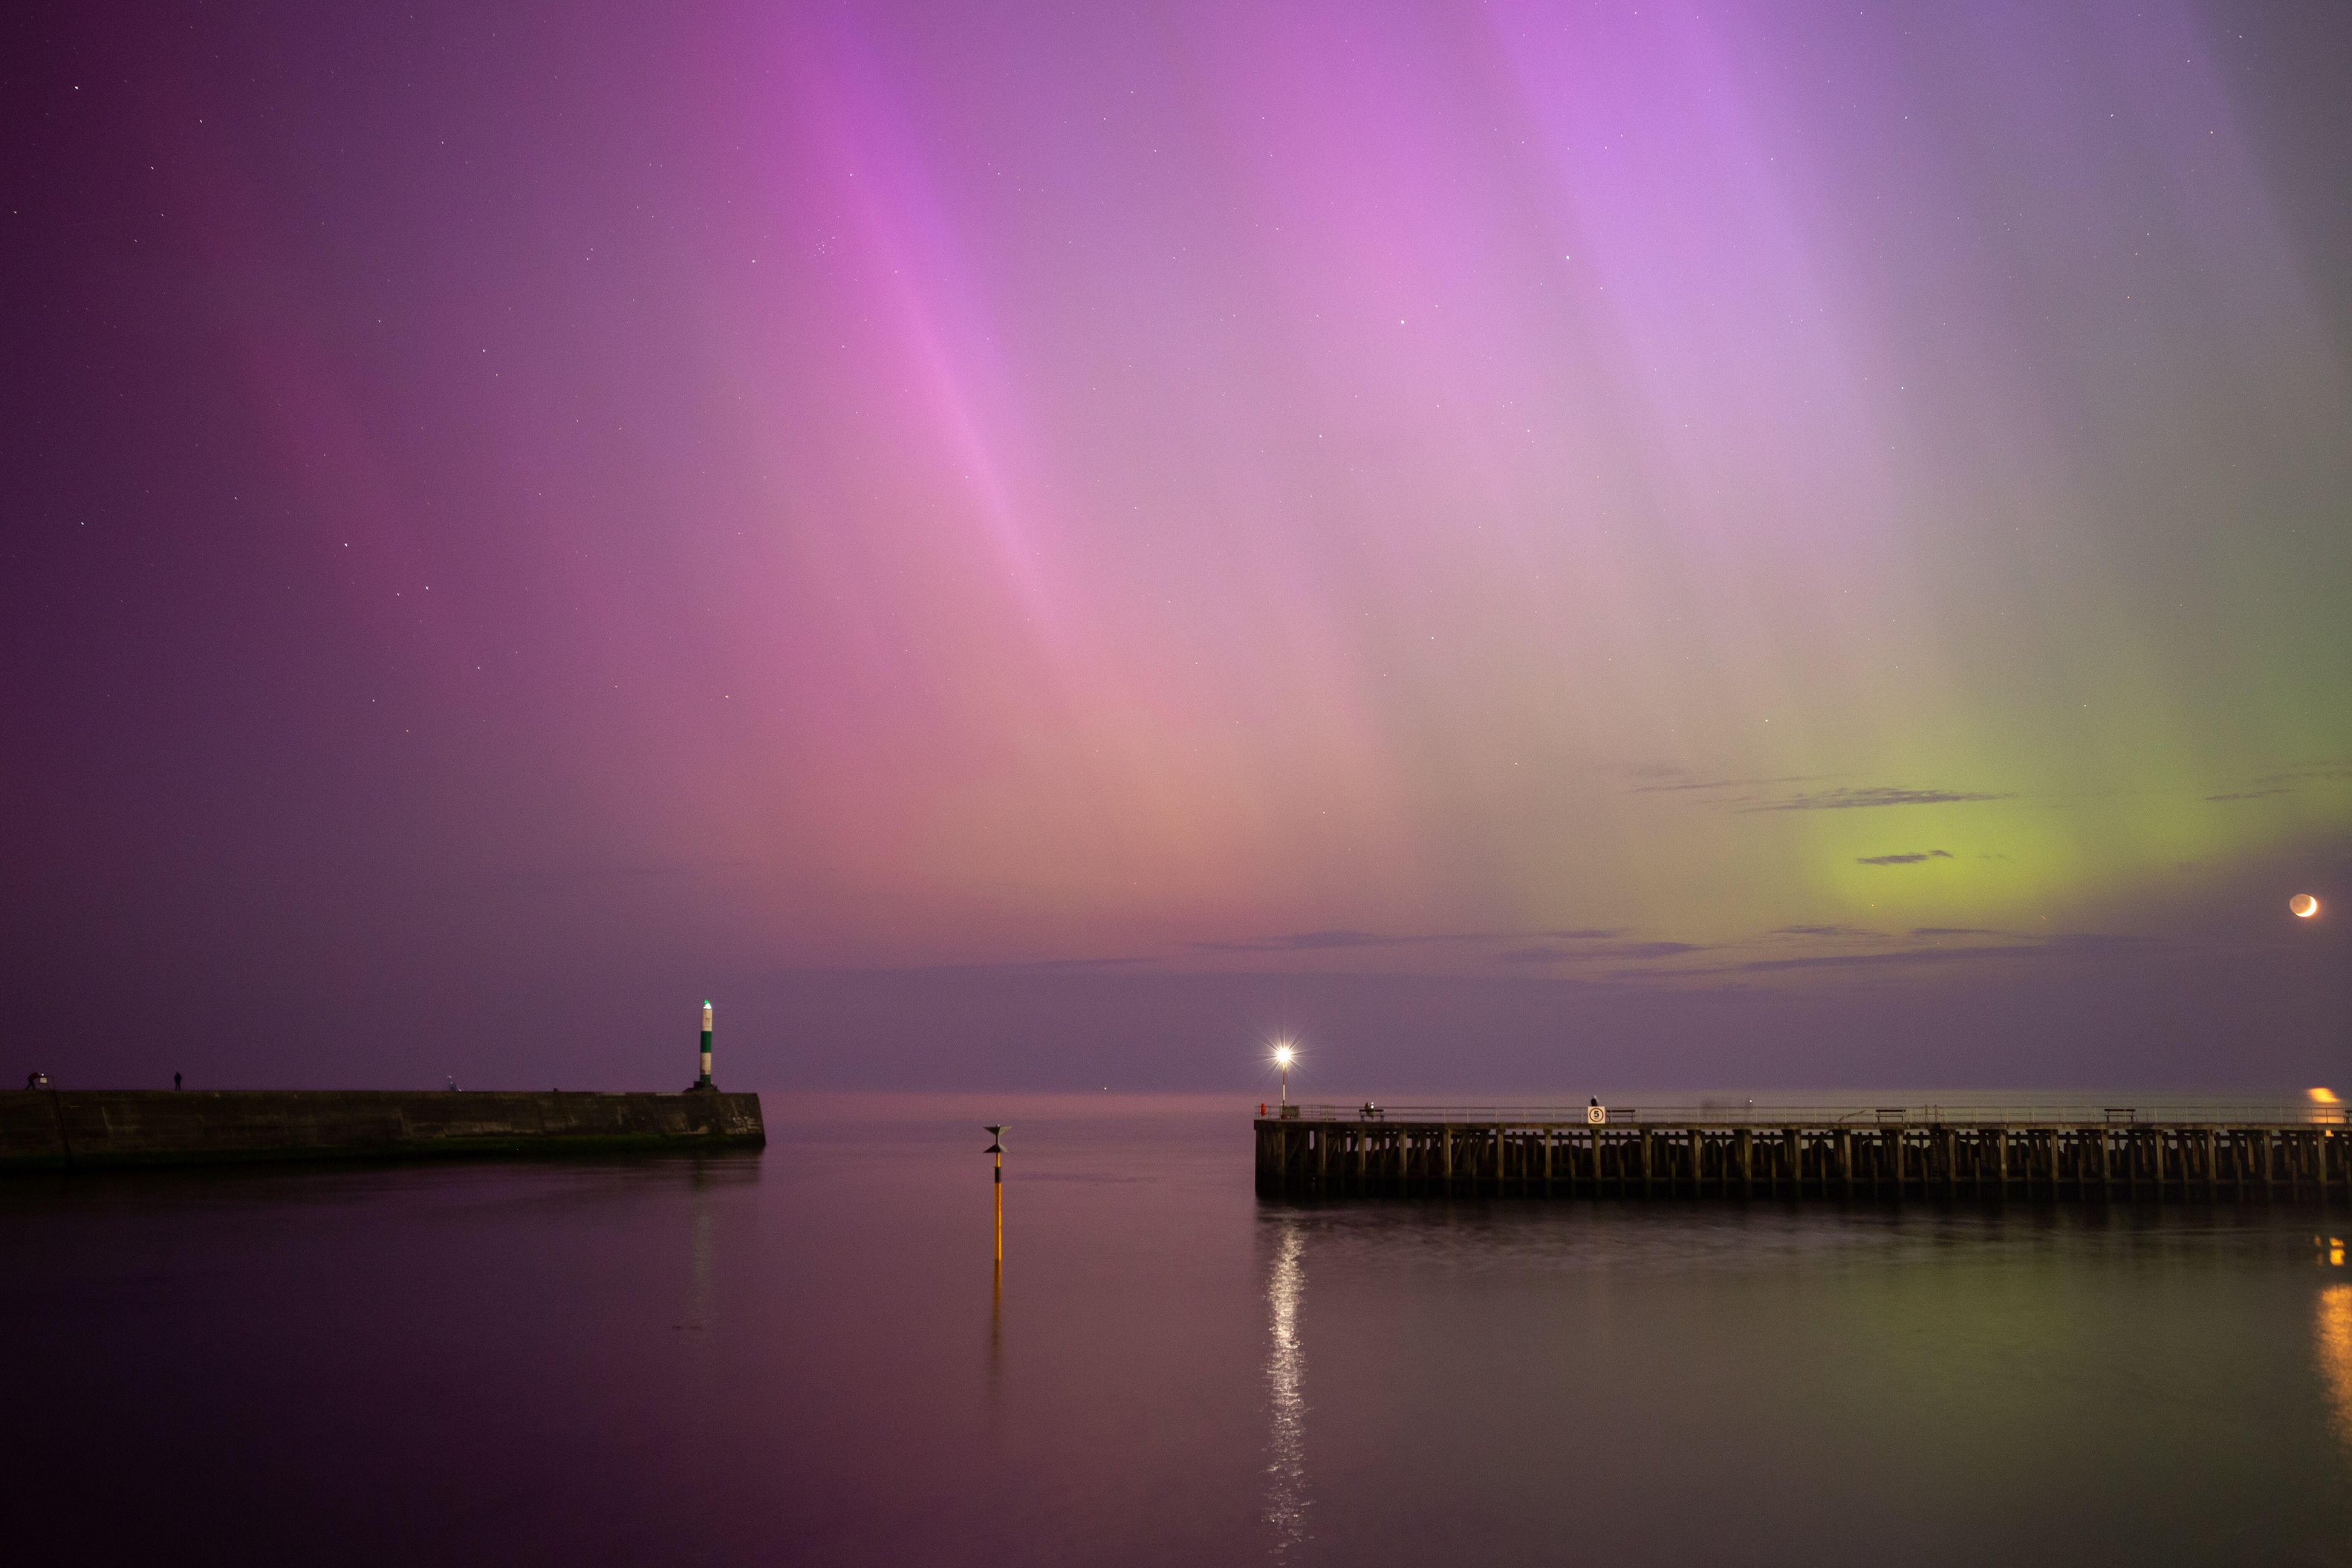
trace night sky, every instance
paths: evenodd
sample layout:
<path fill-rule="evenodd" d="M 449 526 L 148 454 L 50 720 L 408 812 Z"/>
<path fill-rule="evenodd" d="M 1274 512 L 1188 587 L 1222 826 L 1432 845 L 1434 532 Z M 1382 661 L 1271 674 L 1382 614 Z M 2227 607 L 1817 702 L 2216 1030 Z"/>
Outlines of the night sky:
<path fill-rule="evenodd" d="M 1314 4 L 514 5 L 29 6 L 0 24 L 0 886 L 6 1070 L 79 1084 L 685 1085 L 702 998 L 719 1004 L 721 1083 L 1224 1087 L 1256 1098 L 1268 1037 L 1302 1036 L 1301 1089 L 2135 1085 L 2293 1091 L 2352 1076 L 2352 14 L 2340 5 Z"/>

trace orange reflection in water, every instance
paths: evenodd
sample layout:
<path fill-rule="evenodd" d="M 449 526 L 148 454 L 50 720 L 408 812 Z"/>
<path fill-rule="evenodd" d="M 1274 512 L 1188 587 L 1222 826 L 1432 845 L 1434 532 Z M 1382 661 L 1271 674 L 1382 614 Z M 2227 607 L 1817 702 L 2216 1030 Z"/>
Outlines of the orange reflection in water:
<path fill-rule="evenodd" d="M 2352 1443 L 2352 1283 L 2328 1285 L 2318 1293 L 2315 1316 L 2316 1355 L 2339 1433 L 2346 1442 Z"/>

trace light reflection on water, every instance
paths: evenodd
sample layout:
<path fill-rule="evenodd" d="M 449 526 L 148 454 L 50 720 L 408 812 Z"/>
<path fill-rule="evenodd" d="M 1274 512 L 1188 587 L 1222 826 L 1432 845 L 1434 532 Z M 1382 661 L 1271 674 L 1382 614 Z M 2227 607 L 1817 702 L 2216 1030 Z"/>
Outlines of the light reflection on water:
<path fill-rule="evenodd" d="M 1304 1352 L 1300 1342 L 1299 1312 L 1306 1283 L 1303 1228 L 1295 1218 L 1284 1217 L 1274 1221 L 1276 1241 L 1266 1290 L 1269 1327 L 1265 1377 L 1270 1432 L 1265 1519 L 1274 1535 L 1273 1557 L 1281 1561 L 1307 1539 L 1308 1493 L 1305 1455 Z"/>
<path fill-rule="evenodd" d="M 2352 1284 L 2335 1284 L 2323 1288 L 2316 1296 L 2315 1328 L 2317 1361 L 2334 1409 L 2338 1434 L 2352 1450 Z"/>

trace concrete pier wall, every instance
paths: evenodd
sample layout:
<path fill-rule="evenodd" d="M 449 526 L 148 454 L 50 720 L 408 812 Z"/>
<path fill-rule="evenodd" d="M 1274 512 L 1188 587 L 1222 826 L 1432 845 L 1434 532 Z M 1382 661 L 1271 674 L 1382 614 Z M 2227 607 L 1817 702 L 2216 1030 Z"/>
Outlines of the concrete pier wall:
<path fill-rule="evenodd" d="M 766 1142 L 759 1097 L 753 1093 L 644 1093 L 360 1091 L 174 1092 L 0 1090 L 0 1169 L 92 1167 L 279 1159 L 395 1158 L 758 1146 Z"/>

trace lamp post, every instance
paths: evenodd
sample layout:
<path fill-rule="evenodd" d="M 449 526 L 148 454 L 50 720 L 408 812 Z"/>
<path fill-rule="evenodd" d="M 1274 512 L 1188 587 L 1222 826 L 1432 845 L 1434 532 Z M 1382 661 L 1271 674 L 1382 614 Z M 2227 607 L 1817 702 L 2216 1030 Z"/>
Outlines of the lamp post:
<path fill-rule="evenodd" d="M 1295 1060 L 1295 1051 L 1287 1041 L 1277 1044 L 1274 1053 L 1274 1059 L 1281 1076 L 1281 1103 L 1287 1105 L 1287 1073 Z"/>

